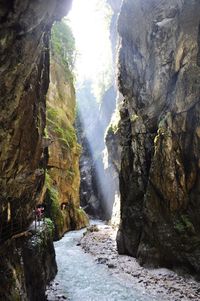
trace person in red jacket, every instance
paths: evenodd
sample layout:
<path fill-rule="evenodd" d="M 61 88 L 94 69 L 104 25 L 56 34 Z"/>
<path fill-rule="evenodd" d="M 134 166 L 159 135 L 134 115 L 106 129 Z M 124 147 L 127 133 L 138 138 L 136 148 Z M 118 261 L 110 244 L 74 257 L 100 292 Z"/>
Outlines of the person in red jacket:
<path fill-rule="evenodd" d="M 40 225 L 40 221 L 41 221 L 43 216 L 44 210 L 44 208 L 42 207 L 37 207 L 35 211 L 36 217 L 36 221 L 38 221 L 39 223 L 39 227 Z"/>

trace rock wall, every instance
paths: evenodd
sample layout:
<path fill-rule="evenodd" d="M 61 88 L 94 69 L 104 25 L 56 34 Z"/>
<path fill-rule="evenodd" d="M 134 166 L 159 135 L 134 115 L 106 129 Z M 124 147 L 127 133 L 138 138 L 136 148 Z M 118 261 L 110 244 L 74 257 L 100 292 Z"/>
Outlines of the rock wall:
<path fill-rule="evenodd" d="M 18 243 L 8 240 L 11 236 L 25 229 L 31 222 L 33 218 L 32 213 L 35 206 L 39 201 L 43 187 L 47 156 L 44 150 L 45 144 L 44 136 L 46 103 L 45 99 L 49 83 L 49 39 L 52 23 L 67 14 L 72 0 L 46 1 L 26 1 L 9 0 L 0 2 L 0 244 L 1 261 L 0 266 L 0 300 L 44 300 L 44 291 L 46 283 L 55 275 L 55 261 L 53 262 L 54 253 L 52 241 L 48 243 L 42 251 L 38 252 L 34 251 L 25 258 L 28 251 L 21 239 Z"/>
<path fill-rule="evenodd" d="M 50 68 L 50 83 L 47 96 L 47 116 L 46 139 L 48 146 L 48 162 L 46 176 L 44 197 L 46 206 L 46 215 L 50 217 L 54 222 L 56 230 L 55 235 L 56 239 L 60 238 L 66 231 L 83 228 L 88 224 L 88 219 L 85 213 L 80 207 L 79 189 L 80 183 L 79 160 L 81 151 L 81 147 L 77 142 L 76 133 L 74 127 L 76 99 L 73 81 L 73 76 L 70 64 L 73 62 L 74 48 L 74 39 L 70 28 L 65 21 L 55 23 L 52 30 Z"/>
<path fill-rule="evenodd" d="M 45 294 L 46 286 L 55 276 L 57 269 L 55 258 L 55 253 L 53 243 L 53 224 L 48 221 L 45 226 L 42 226 L 38 232 L 32 231 L 34 233 L 29 232 L 27 237 L 23 236 L 17 238 L 13 238 L 7 241 L 4 246 L 1 246 L 0 253 L 0 300 L 11 301 L 15 300 L 26 301 L 46 301 Z"/>
<path fill-rule="evenodd" d="M 199 37 L 200 11 L 200 1 L 175 0 L 171 1 L 153 0 L 124 0 L 119 20 L 119 30 L 121 42 L 119 57 L 119 74 L 118 78 L 120 90 L 124 97 L 123 106 L 121 110 L 122 160 L 120 176 L 121 206 L 121 224 L 117 239 L 119 252 L 136 256 L 142 264 L 162 265 L 171 267 L 179 265 L 188 268 L 192 271 L 199 272 L 200 262 L 200 222 L 199 217 L 200 211 L 199 196 L 200 190 L 199 153 L 200 135 L 199 106 L 200 84 Z"/>
<path fill-rule="evenodd" d="M 53 21 L 66 14 L 72 1 L 68 0 L 54 1 L 30 1 L 26 0 L 22 2 L 9 0 L 7 1 L 1 1 L 0 8 L 0 101 L 0 218 L 0 234 L 4 235 L 4 231 L 11 233 L 16 226 L 22 228 L 27 226 L 32 218 L 32 211 L 40 195 L 44 181 L 45 157 L 43 150 L 43 139 L 45 123 L 45 97 L 47 92 L 49 81 L 49 41 L 50 29 Z"/>
<path fill-rule="evenodd" d="M 89 143 L 84 130 L 84 125 L 79 115 L 76 119 L 76 126 L 78 137 L 79 142 L 82 146 L 82 150 L 79 162 L 80 176 L 80 199 L 81 205 L 91 217 L 99 218 L 103 218 L 103 209 L 101 204 L 99 200 L 98 190 L 95 188 L 97 187 L 95 171 L 94 162 L 92 154 Z"/>
<path fill-rule="evenodd" d="M 78 109 L 76 119 L 76 128 L 77 132 L 78 140 L 82 148 L 81 154 L 79 162 L 80 176 L 80 199 L 81 205 L 86 211 L 89 215 L 98 218 L 102 218 L 103 212 L 98 196 L 96 180 L 95 169 L 93 154 L 98 152 L 99 147 L 102 148 L 102 139 L 99 139 L 99 130 L 101 138 L 103 134 L 101 127 L 97 130 L 97 126 L 99 114 L 99 108 L 95 98 L 92 92 L 92 81 L 86 80 L 80 90 L 77 88 L 77 105 Z"/>
<path fill-rule="evenodd" d="M 120 118 L 119 111 L 119 107 L 117 104 L 117 107 L 112 117 L 111 121 L 107 130 L 105 139 L 106 143 L 107 157 L 107 162 L 106 162 L 109 173 L 108 175 L 112 178 L 112 201 L 111 224 L 114 226 L 118 227 L 120 222 L 120 200 L 119 181 L 119 177 L 121 165 L 121 153 L 122 149 L 121 147 L 120 124 L 119 125 Z"/>

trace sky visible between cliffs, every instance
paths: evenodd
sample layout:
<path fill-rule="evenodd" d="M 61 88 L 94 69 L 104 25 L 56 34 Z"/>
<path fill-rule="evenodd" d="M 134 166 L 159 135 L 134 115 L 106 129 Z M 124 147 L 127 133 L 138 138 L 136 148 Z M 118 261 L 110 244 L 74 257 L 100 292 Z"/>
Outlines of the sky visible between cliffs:
<path fill-rule="evenodd" d="M 77 55 L 75 72 L 79 89 L 86 80 L 91 80 L 93 84 L 92 86 L 94 95 L 98 101 L 101 96 L 101 90 L 110 85 L 113 76 L 112 57 L 111 46 L 109 38 L 109 29 L 112 13 L 110 7 L 106 4 L 106 0 L 89 0 L 85 1 L 81 0 L 74 0 L 73 3 L 72 9 L 68 17 L 76 42 Z"/>

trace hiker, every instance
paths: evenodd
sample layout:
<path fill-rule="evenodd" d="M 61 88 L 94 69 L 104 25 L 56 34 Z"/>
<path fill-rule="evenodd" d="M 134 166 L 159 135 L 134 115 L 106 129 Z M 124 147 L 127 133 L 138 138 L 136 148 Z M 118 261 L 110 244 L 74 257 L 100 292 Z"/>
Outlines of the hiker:
<path fill-rule="evenodd" d="M 36 217 L 36 221 L 38 221 L 39 223 L 39 227 L 40 225 L 40 220 L 41 222 L 44 212 L 44 207 L 37 207 L 35 211 Z"/>
<path fill-rule="evenodd" d="M 62 203 L 61 206 L 61 210 L 65 210 L 66 208 L 66 203 Z"/>

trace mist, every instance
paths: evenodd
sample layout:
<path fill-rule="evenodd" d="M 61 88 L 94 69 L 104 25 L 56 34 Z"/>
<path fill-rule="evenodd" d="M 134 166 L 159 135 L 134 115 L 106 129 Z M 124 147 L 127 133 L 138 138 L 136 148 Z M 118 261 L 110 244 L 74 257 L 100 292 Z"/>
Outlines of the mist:
<path fill-rule="evenodd" d="M 77 112 L 77 126 L 79 141 L 83 148 L 83 151 L 80 165 L 81 177 L 81 187 L 80 189 L 81 203 L 87 211 L 88 207 L 92 206 L 94 210 L 88 212 L 106 219 L 110 219 L 112 215 L 113 204 L 116 197 L 115 192 L 118 191 L 118 177 L 111 165 L 108 159 L 108 153 L 105 142 L 106 133 L 113 114 L 116 108 L 117 91 L 115 83 L 115 77 L 113 53 L 113 47 L 110 35 L 110 30 L 113 13 L 111 8 L 106 1 L 98 0 L 88 1 L 84 6 L 81 0 L 75 0 L 69 17 L 76 42 L 77 50 L 77 57 L 75 65 L 76 80 Z M 92 168 L 87 168 L 89 163 Z"/>

